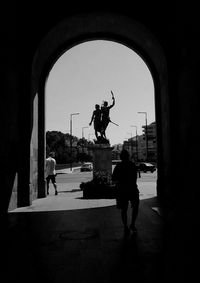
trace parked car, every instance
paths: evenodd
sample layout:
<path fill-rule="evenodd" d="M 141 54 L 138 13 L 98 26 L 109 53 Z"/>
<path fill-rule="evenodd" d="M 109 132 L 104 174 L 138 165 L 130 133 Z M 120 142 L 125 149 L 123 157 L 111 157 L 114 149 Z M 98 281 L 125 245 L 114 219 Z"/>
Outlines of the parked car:
<path fill-rule="evenodd" d="M 93 169 L 93 164 L 90 162 L 86 162 L 82 164 L 81 167 L 80 171 L 82 172 L 87 171 L 92 171 Z"/>
<path fill-rule="evenodd" d="M 156 166 L 150 163 L 144 162 L 140 162 L 142 163 L 139 163 L 137 167 L 138 167 L 138 170 L 143 171 L 145 173 L 149 171 L 153 173 L 156 169 Z"/>
<path fill-rule="evenodd" d="M 112 165 L 116 165 L 121 162 L 120 158 L 119 160 L 112 160 Z"/>

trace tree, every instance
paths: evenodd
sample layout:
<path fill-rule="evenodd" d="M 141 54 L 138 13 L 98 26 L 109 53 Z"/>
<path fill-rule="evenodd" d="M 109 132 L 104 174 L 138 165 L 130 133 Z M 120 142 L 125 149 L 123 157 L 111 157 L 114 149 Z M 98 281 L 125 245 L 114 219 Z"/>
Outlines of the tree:
<path fill-rule="evenodd" d="M 71 135 L 67 133 L 65 134 L 59 131 L 47 131 L 46 134 L 46 153 L 47 157 L 48 155 L 51 151 L 55 151 L 55 157 L 58 164 L 63 164 L 70 163 L 70 159 L 72 158 L 72 162 L 85 161 L 91 161 L 91 156 L 87 154 L 82 154 L 82 153 L 81 149 L 83 145 L 85 147 L 93 142 L 89 141 L 89 142 L 85 139 L 78 139 L 77 137 L 73 136 L 72 137 L 73 143 L 76 143 L 76 147 L 72 147 L 72 153 L 71 150 L 70 143 Z"/>

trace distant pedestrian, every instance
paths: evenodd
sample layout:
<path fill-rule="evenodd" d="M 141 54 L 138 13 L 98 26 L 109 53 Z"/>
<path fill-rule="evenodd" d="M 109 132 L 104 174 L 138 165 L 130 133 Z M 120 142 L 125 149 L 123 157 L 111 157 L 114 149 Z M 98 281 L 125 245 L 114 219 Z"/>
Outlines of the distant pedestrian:
<path fill-rule="evenodd" d="M 52 152 L 48 155 L 50 156 L 46 159 L 46 172 L 47 178 L 46 176 L 47 186 L 47 194 L 49 194 L 49 185 L 50 181 L 51 181 L 54 187 L 55 191 L 55 195 L 59 194 L 58 193 L 57 191 L 56 176 L 56 169 L 55 171 L 56 163 L 55 156 L 54 152 Z"/>
<path fill-rule="evenodd" d="M 136 219 L 138 214 L 139 204 L 139 191 L 137 185 L 137 171 L 136 166 L 134 162 L 130 161 L 129 154 L 127 150 L 121 150 L 120 156 L 121 162 L 116 165 L 113 171 L 112 177 L 112 181 L 116 184 L 117 194 L 116 200 L 117 206 L 121 211 L 121 216 L 124 228 L 125 235 L 128 235 L 130 232 L 128 222 L 127 214 L 129 202 L 131 203 L 132 209 L 131 221 L 130 228 L 134 233 L 138 231 L 135 226 Z"/>

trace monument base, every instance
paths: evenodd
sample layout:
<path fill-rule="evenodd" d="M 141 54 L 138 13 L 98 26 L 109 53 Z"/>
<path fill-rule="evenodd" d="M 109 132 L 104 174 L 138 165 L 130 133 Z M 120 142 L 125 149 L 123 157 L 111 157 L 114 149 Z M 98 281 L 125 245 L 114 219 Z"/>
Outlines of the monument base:
<path fill-rule="evenodd" d="M 92 151 L 93 157 L 93 180 L 89 182 L 85 183 L 81 183 L 80 187 L 83 191 L 83 198 L 115 198 L 115 188 L 112 184 L 112 149 L 114 148 L 109 145 L 111 144 L 93 144 L 95 145 L 90 145 L 88 149 Z"/>
<path fill-rule="evenodd" d="M 116 199 L 116 189 L 114 185 L 112 185 L 96 184 L 93 180 L 88 182 L 82 183 L 81 182 L 80 187 L 83 192 L 83 199 Z"/>

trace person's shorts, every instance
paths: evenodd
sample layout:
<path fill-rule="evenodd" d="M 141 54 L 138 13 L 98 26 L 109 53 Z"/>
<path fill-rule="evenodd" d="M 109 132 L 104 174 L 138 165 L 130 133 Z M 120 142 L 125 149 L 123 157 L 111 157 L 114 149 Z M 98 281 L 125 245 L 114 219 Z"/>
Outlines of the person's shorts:
<path fill-rule="evenodd" d="M 130 195 L 131 196 L 118 195 L 117 199 L 116 197 L 116 202 L 117 208 L 122 209 L 127 209 L 128 207 L 129 202 L 130 202 L 132 207 L 134 206 L 138 206 L 139 204 L 139 192 L 137 189 L 137 191 Z"/>
<path fill-rule="evenodd" d="M 56 183 L 56 175 L 48 175 L 46 178 L 47 182 L 51 182 L 49 181 L 51 180 L 53 184 Z"/>

